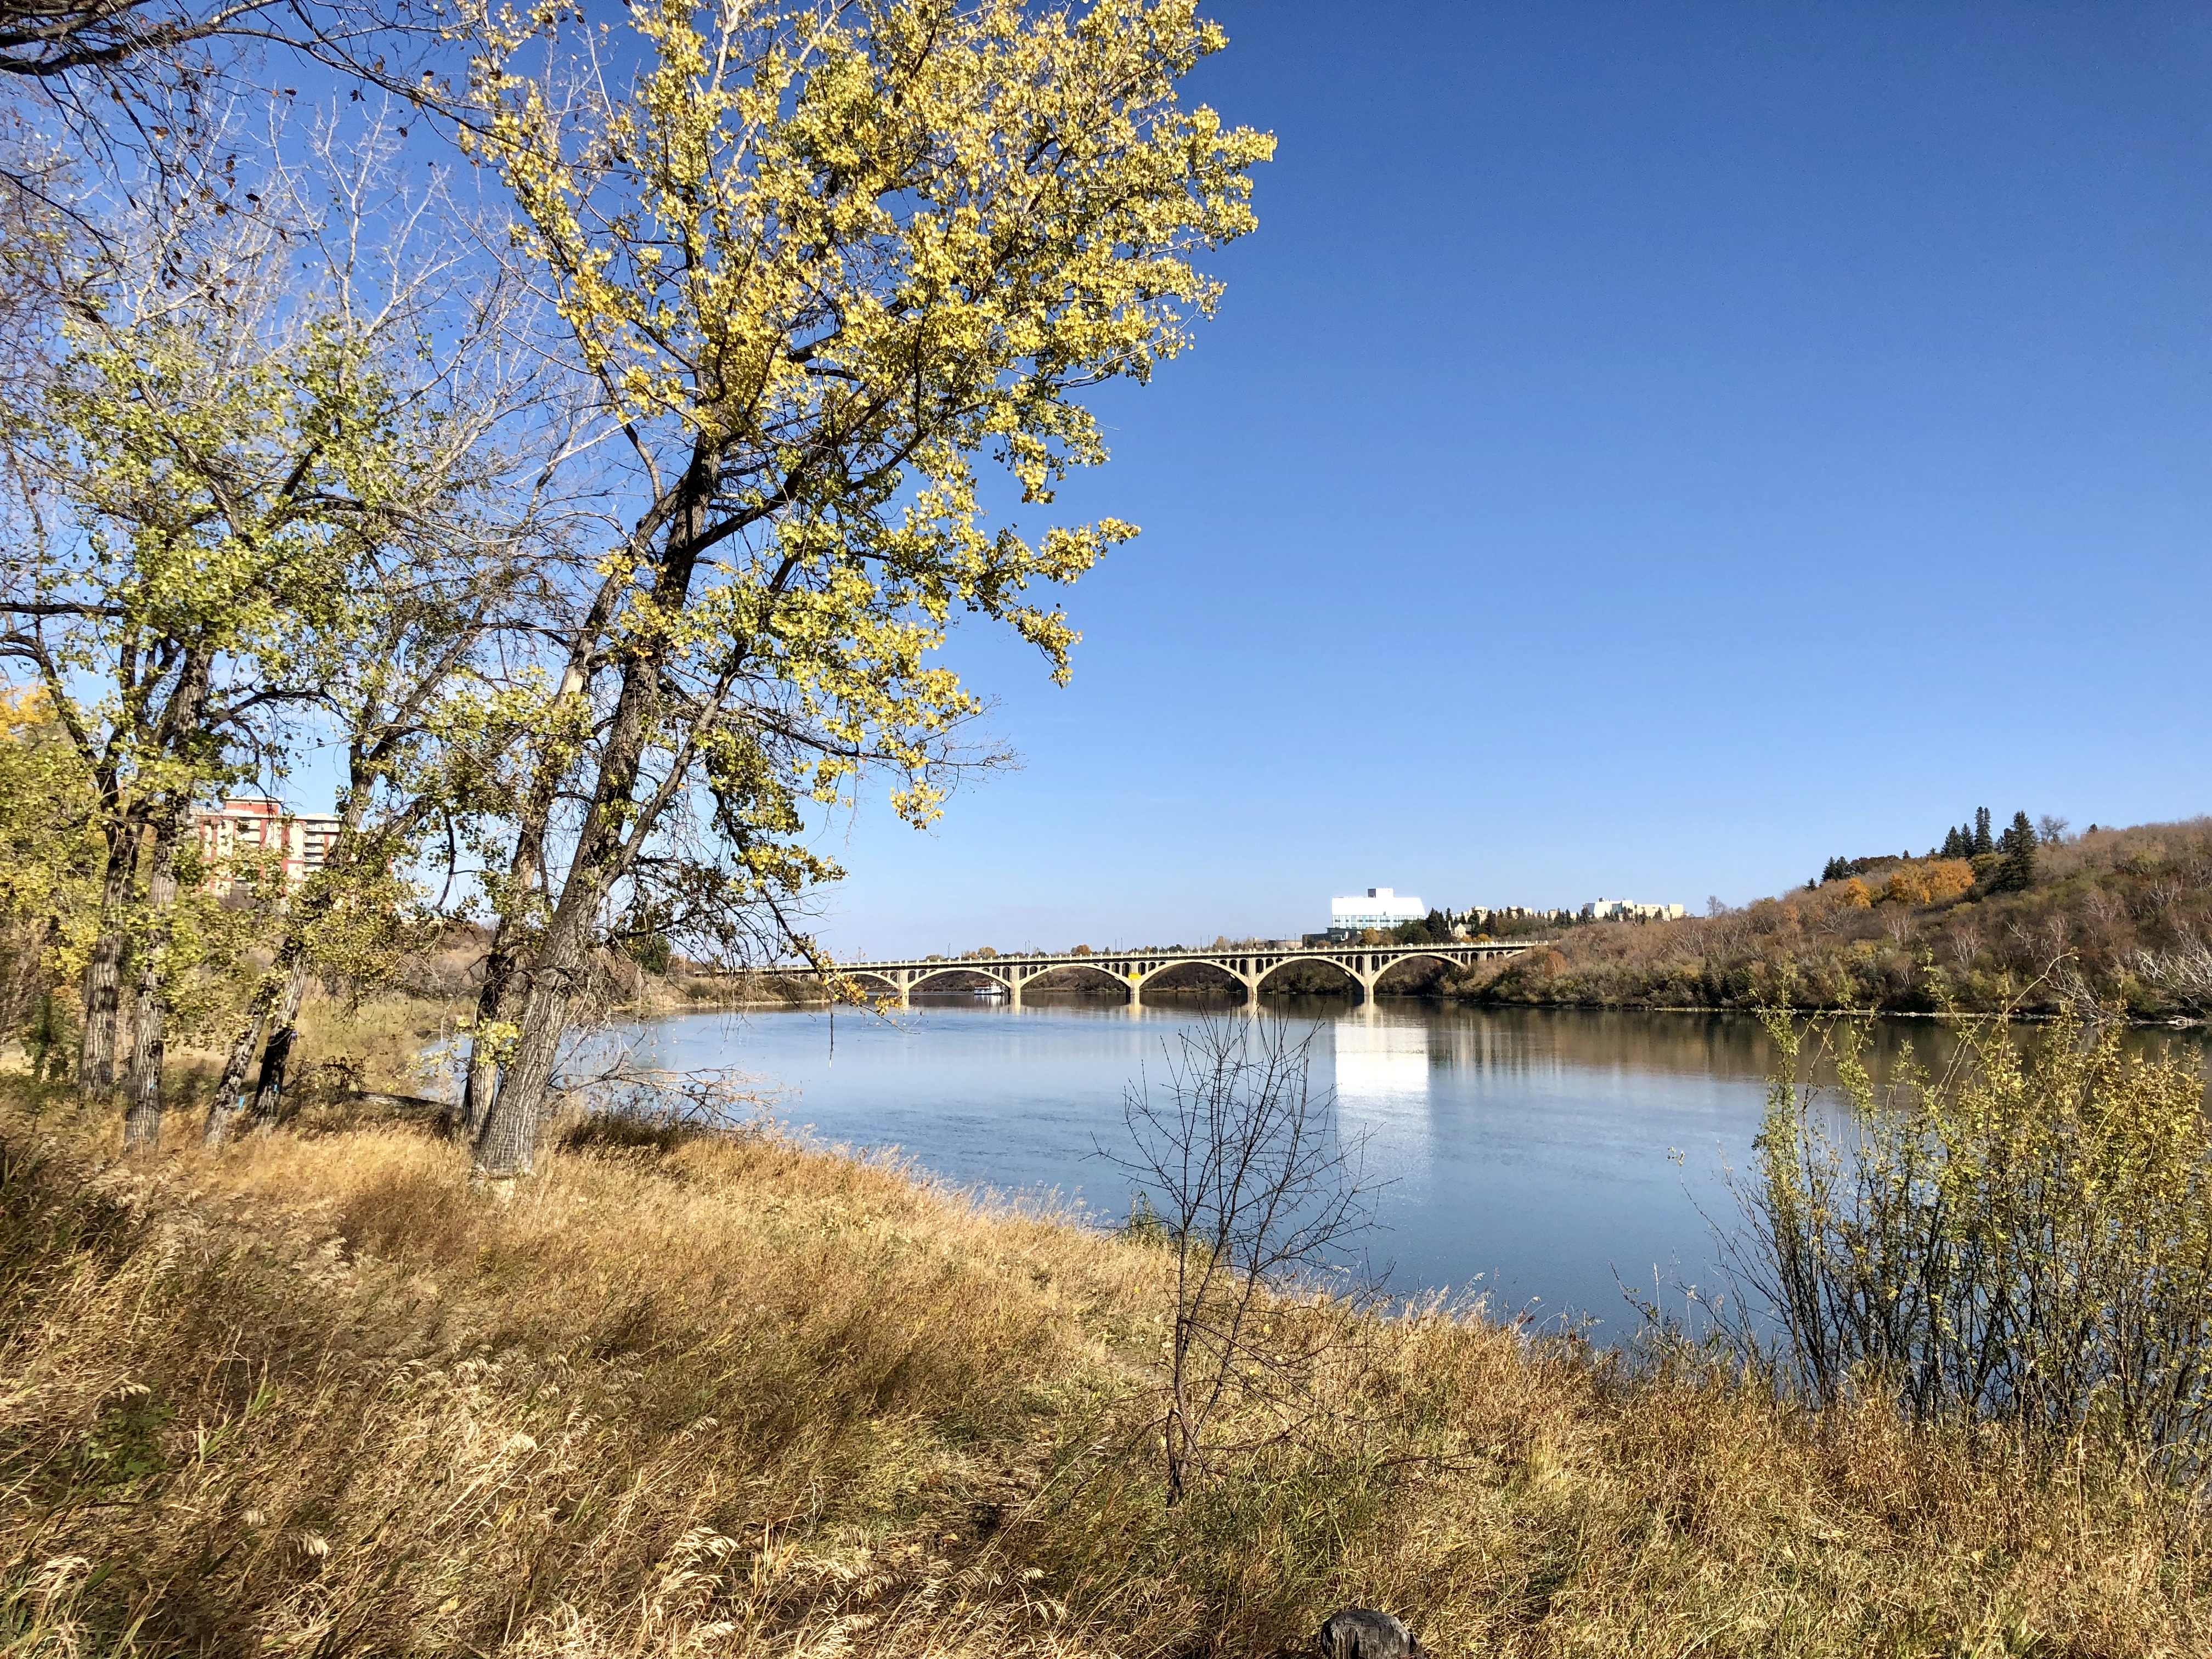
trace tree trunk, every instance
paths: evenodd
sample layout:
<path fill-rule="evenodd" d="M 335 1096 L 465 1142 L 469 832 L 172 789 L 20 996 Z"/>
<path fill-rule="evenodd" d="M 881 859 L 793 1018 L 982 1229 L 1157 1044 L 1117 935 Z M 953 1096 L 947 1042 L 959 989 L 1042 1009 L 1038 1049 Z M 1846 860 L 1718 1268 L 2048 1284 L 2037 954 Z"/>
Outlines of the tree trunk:
<path fill-rule="evenodd" d="M 485 961 L 456 1127 L 473 1146 L 483 1137 L 501 1082 L 501 1052 L 507 1035 L 503 1028 L 514 1011 L 515 982 L 520 967 L 520 910 L 529 904 L 542 879 L 546 834 L 561 769 L 550 757 L 541 762 L 522 812 L 507 884 L 507 894 Z M 556 704 L 580 689 L 583 675 L 573 657 Z"/>
<path fill-rule="evenodd" d="M 272 1126 L 279 1114 L 290 1053 L 297 1036 L 296 1021 L 313 970 L 302 940 L 296 932 L 288 934 L 270 973 L 257 994 L 253 1015 L 233 1046 L 215 1098 L 210 1103 L 203 1142 L 210 1148 L 222 1146 L 241 1116 L 247 1116 L 262 1127 Z M 261 1051 L 261 1069 L 249 1103 L 245 1080 L 257 1048 Z"/>
<path fill-rule="evenodd" d="M 233 1047 L 216 1098 L 211 1102 L 204 1133 L 205 1145 L 218 1146 L 246 1107 L 244 1080 L 256 1048 L 263 1044 L 261 1073 L 251 1104 L 252 1115 L 264 1127 L 274 1122 L 281 1100 L 298 1014 L 312 971 L 309 957 L 309 933 L 315 922 L 330 912 L 339 881 L 356 859 L 360 826 L 372 781 L 356 744 L 343 811 L 321 871 L 310 878 L 293 906 L 293 914 L 278 945 L 270 972 L 257 992 L 251 1020 Z"/>
<path fill-rule="evenodd" d="M 99 930 L 82 976 L 81 993 L 83 1018 L 76 1074 L 78 1091 L 86 1099 L 106 1099 L 115 1089 L 122 974 L 126 943 L 125 916 L 136 851 L 136 836 L 125 835 L 111 848 L 102 887 Z"/>
<path fill-rule="evenodd" d="M 476 1024 L 454 1127 L 472 1146 L 481 1134 L 499 1085 L 498 1050 L 489 1029 L 504 1022 L 507 1006 L 505 989 L 512 976 L 512 963 L 487 959 L 485 988 L 480 994 Z M 497 982 L 493 980 L 496 965 Z"/>
<path fill-rule="evenodd" d="M 209 1107 L 204 1131 L 204 1145 L 211 1149 L 221 1146 L 246 1107 L 246 1084 L 255 1054 L 263 1043 L 285 981 L 277 975 L 296 951 L 296 935 L 288 933 L 279 948 L 276 961 L 257 989 L 246 1023 L 234 1041 Z"/>
<path fill-rule="evenodd" d="M 58 1040 L 61 1031 L 61 1018 L 55 992 L 50 989 L 40 999 L 38 1020 L 26 1044 L 33 1083 L 58 1079 L 64 1065 L 58 1052 L 63 1046 Z"/>
<path fill-rule="evenodd" d="M 472 1146 L 481 1138 L 500 1085 L 500 1054 L 507 1035 L 501 1029 L 514 1011 L 514 989 L 520 963 L 522 934 L 518 918 L 544 880 L 547 830 L 565 768 L 550 744 L 538 761 L 520 814 L 515 848 L 479 994 L 470 1054 L 459 1111 L 458 1128 Z M 578 632 L 551 708 L 555 720 L 585 688 L 586 664 L 608 620 L 621 585 L 612 580 L 605 583 Z"/>
<path fill-rule="evenodd" d="M 147 903 L 155 921 L 144 947 L 137 956 L 132 1006 L 132 1047 L 125 1091 L 127 1103 L 125 1127 L 125 1150 L 152 1149 L 158 1144 L 163 1108 L 161 1073 L 165 1056 L 166 970 L 165 951 L 175 895 L 175 853 L 185 805 L 174 806 L 156 825 L 149 874 Z"/>
<path fill-rule="evenodd" d="M 252 1119 L 258 1127 L 274 1127 L 280 1115 L 290 1055 L 297 1037 L 296 1020 L 312 972 L 304 951 L 295 956 L 271 1021 L 271 1029 L 263 1056 L 252 1108 Z"/>
<path fill-rule="evenodd" d="M 661 709 L 661 647 L 635 649 L 623 662 L 621 689 L 599 757 L 599 776 L 554 912 L 526 975 L 519 1033 L 496 1095 L 476 1139 L 477 1169 L 493 1180 L 529 1174 L 574 997 L 586 963 L 588 933 L 634 849 L 653 830 L 651 819 L 633 800 L 649 737 Z M 702 445 L 686 471 L 652 595 L 654 607 L 665 616 L 680 613 L 685 605 L 714 493 L 716 462 L 712 450 Z"/>
<path fill-rule="evenodd" d="M 568 1012 L 586 963 L 587 932 L 612 878 L 622 836 L 618 826 L 596 807 L 589 817 L 559 903 L 523 980 L 518 1034 L 488 1109 L 483 1109 L 475 1139 L 477 1168 L 490 1178 L 501 1179 L 532 1173 L 536 1137 L 542 1126 L 561 1042 L 567 1034 Z M 623 721 L 619 707 L 609 748 L 641 749 L 641 730 Z M 629 775 L 635 781 L 636 755 L 633 752 Z"/>
<path fill-rule="evenodd" d="M 521 1011 L 521 1032 L 474 1141 L 476 1169 L 491 1179 L 505 1179 L 532 1174 L 536 1141 L 544 1120 L 560 1041 L 566 1033 L 574 975 L 581 961 L 581 949 L 554 955 L 550 946 L 533 966 Z"/>
<path fill-rule="evenodd" d="M 485 960 L 483 983 L 480 988 L 458 1118 L 458 1129 L 473 1145 L 481 1134 L 500 1085 L 500 1054 L 505 1034 L 501 1028 L 511 1014 L 518 962 L 518 927 L 511 915 L 516 902 L 510 896 L 506 914 L 501 914 Z M 551 793 L 548 788 L 542 804 L 534 795 L 520 830 L 508 880 L 509 894 L 531 892 L 538 885 Z"/>

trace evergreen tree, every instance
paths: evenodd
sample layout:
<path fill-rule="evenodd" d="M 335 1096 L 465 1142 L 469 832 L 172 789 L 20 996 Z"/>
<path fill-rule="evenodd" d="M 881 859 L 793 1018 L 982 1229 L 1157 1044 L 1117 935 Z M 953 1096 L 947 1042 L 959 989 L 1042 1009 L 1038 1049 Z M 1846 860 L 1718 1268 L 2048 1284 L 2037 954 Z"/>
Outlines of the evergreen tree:
<path fill-rule="evenodd" d="M 1846 860 L 1838 856 L 1831 858 L 1824 867 L 1820 879 L 1821 883 L 1845 878 L 1851 873 Z"/>
<path fill-rule="evenodd" d="M 1960 828 L 1954 826 L 1948 830 L 1941 850 L 1941 857 L 1948 860 L 1960 860 L 1971 857 L 1972 847 L 1971 836 Z"/>
<path fill-rule="evenodd" d="M 1989 809 L 1984 806 L 1977 809 L 1971 848 L 1972 855 L 1978 856 L 1996 852 L 1996 848 L 1991 835 L 1991 816 Z"/>
<path fill-rule="evenodd" d="M 1995 886 L 2001 890 L 2024 890 L 2034 884 L 2039 837 L 2025 811 L 2019 811 L 2001 840 L 2003 859 Z"/>

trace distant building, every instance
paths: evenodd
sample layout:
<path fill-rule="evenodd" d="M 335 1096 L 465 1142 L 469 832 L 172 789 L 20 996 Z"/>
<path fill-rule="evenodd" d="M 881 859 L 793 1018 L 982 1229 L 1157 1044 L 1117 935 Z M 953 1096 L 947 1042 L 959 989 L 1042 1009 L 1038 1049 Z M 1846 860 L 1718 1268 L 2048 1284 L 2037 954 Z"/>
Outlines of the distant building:
<path fill-rule="evenodd" d="M 210 862 L 279 854 L 287 886 L 296 887 L 313 871 L 324 866 L 342 822 L 335 814 L 289 813 L 281 802 L 260 797 L 226 800 L 219 808 L 196 811 L 193 822 L 204 854 Z M 216 884 L 227 890 L 232 882 L 218 876 Z"/>
<path fill-rule="evenodd" d="M 1488 936 L 1502 930 L 1517 933 L 1523 931 L 1519 924 L 1533 922 L 1540 926 L 1565 925 L 1574 921 L 1576 913 L 1571 909 L 1532 908 L 1520 906 L 1475 907 L 1462 911 L 1444 913 L 1455 937 Z"/>
<path fill-rule="evenodd" d="M 1641 921 L 1682 919 L 1686 914 L 1685 907 L 1679 903 L 1647 904 L 1621 900 L 1607 900 L 1601 897 L 1582 907 L 1581 915 L 1584 921 L 1626 920 Z"/>
<path fill-rule="evenodd" d="M 1427 916 L 1427 908 L 1419 896 L 1398 895 L 1388 887 L 1367 889 L 1363 895 L 1332 897 L 1329 936 L 1334 939 L 1350 938 L 1367 929 L 1387 929 Z"/>

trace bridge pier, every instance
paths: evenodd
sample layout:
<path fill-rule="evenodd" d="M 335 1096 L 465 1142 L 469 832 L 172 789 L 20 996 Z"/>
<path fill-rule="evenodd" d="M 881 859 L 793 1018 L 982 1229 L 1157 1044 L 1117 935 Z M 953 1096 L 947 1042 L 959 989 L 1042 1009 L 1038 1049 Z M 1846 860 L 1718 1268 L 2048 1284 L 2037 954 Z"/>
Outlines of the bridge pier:
<path fill-rule="evenodd" d="M 1016 1008 L 1026 1006 L 1025 981 L 1038 974 L 1076 965 L 1114 977 L 1123 986 L 1132 1016 L 1140 1011 L 1144 982 L 1164 970 L 1185 963 L 1203 963 L 1228 975 L 1243 988 L 1247 1009 L 1259 1006 L 1261 983 L 1270 973 L 1298 961 L 1328 963 L 1354 983 L 1362 1004 L 1372 1006 L 1382 973 L 1408 957 L 1421 957 L 1456 966 L 1516 956 L 1543 940 L 1376 947 L 1337 945 L 1257 952 L 1248 950 L 1035 956 L 1010 958 L 926 958 L 854 965 L 854 971 L 877 978 L 901 1008 L 911 1008 L 914 989 L 945 974 L 981 974 L 1005 988 Z"/>

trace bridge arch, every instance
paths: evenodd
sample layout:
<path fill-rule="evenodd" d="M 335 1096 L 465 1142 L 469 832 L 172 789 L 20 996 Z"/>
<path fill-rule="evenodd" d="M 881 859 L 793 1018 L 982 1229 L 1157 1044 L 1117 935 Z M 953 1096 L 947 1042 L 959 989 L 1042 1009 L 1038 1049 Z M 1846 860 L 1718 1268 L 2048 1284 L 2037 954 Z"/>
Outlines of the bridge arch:
<path fill-rule="evenodd" d="M 1240 997 L 1249 994 L 1249 982 L 1236 969 L 1219 961 L 1185 958 L 1162 964 L 1144 975 L 1136 990 L 1150 988 L 1234 991 Z M 1177 976 L 1171 983 L 1164 982 L 1170 975 Z"/>
<path fill-rule="evenodd" d="M 1275 963 L 1258 974 L 1255 989 L 1256 994 L 1264 990 L 1269 979 L 1284 969 L 1294 967 L 1321 966 L 1342 976 L 1352 991 L 1363 998 L 1366 995 L 1366 987 L 1355 971 L 1334 957 L 1302 956 Z"/>
<path fill-rule="evenodd" d="M 1417 950 L 1395 957 L 1378 970 L 1375 977 L 1374 989 L 1379 993 L 1383 989 L 1382 981 L 1386 977 L 1407 963 L 1422 962 L 1436 963 L 1448 970 L 1461 965 L 1454 957 L 1443 952 L 1425 951 Z"/>
<path fill-rule="evenodd" d="M 1066 983 L 1037 983 L 1048 975 L 1053 981 L 1059 981 L 1063 975 L 1080 974 L 1087 977 L 1101 979 L 1121 989 L 1133 1000 L 1137 989 L 1127 978 L 1102 962 L 1077 961 L 1056 963 L 1024 981 L 1024 994 L 1078 989 L 1077 986 Z"/>
<path fill-rule="evenodd" d="M 963 975 L 987 979 L 1010 991 L 1014 988 L 1011 978 L 1003 969 L 996 969 L 985 960 L 965 962 L 950 962 L 918 974 L 904 988 L 909 994 L 924 989 L 931 981 L 952 975 Z"/>
<path fill-rule="evenodd" d="M 863 967 L 848 967 L 841 970 L 845 977 L 856 981 L 869 981 L 885 988 L 895 996 L 901 995 L 905 988 L 889 974 Z"/>

